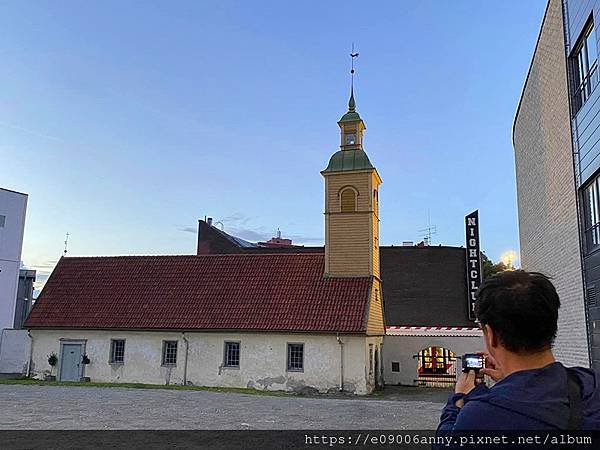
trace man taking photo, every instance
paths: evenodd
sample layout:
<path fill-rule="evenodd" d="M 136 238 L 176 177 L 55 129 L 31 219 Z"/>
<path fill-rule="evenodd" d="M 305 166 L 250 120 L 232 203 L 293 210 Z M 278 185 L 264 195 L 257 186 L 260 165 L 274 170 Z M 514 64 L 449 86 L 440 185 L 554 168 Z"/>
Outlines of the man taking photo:
<path fill-rule="evenodd" d="M 480 286 L 475 311 L 484 335 L 486 367 L 480 371 L 497 382 L 490 389 L 483 383 L 476 384 L 476 375 L 474 371 L 462 374 L 456 383 L 455 392 L 443 410 L 437 434 L 463 430 L 600 430 L 600 373 L 587 368 L 578 367 L 566 368 L 554 358 L 551 349 L 557 330 L 557 323 L 560 301 L 557 292 L 548 278 L 541 274 L 519 270 L 501 272 L 489 278 Z"/>

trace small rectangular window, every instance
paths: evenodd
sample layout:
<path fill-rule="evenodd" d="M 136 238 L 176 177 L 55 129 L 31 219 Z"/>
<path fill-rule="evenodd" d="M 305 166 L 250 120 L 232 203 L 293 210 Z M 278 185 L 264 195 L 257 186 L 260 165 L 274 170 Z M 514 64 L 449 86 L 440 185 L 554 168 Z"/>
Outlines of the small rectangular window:
<path fill-rule="evenodd" d="M 5 215 L 0 215 L 0 228 L 4 228 L 5 227 L 5 223 L 6 217 Z"/>
<path fill-rule="evenodd" d="M 287 357 L 287 371 L 303 371 L 304 367 L 303 360 L 303 349 L 304 345 L 301 343 L 295 343 L 291 344 L 288 344 Z"/>
<path fill-rule="evenodd" d="M 600 178 L 597 177 L 584 189 L 584 215 L 585 239 L 588 251 L 595 250 L 600 244 L 600 195 Z"/>
<path fill-rule="evenodd" d="M 392 362 L 391 367 L 391 371 L 394 372 L 400 372 L 400 363 L 398 362 Z"/>
<path fill-rule="evenodd" d="M 162 365 L 167 366 L 172 366 L 176 365 L 177 361 L 177 347 L 178 341 L 163 341 Z"/>
<path fill-rule="evenodd" d="M 224 363 L 225 367 L 239 368 L 240 362 L 240 342 L 225 342 L 225 355 L 224 359 L 225 359 Z"/>
<path fill-rule="evenodd" d="M 110 359 L 110 363 L 115 364 L 120 364 L 124 363 L 125 340 L 111 340 Z"/>

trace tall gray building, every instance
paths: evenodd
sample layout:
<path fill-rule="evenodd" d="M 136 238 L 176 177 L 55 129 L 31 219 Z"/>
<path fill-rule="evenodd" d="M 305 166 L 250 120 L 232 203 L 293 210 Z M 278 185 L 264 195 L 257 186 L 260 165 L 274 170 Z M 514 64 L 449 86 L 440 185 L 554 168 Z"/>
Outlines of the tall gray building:
<path fill-rule="evenodd" d="M 600 21 L 600 0 L 549 0 L 540 32 L 515 119 L 513 133 L 516 168 L 521 257 L 523 268 L 544 273 L 552 277 L 562 301 L 559 317 L 559 329 L 555 349 L 558 358 L 568 364 L 589 365 L 600 368 L 600 304 L 595 291 L 600 288 L 600 94 L 597 65 L 598 42 L 595 23 Z"/>
<path fill-rule="evenodd" d="M 15 329 L 23 329 L 23 325 L 31 309 L 33 303 L 34 285 L 36 278 L 36 270 L 20 269 L 19 274 L 19 278 L 17 294 L 13 327 Z"/>

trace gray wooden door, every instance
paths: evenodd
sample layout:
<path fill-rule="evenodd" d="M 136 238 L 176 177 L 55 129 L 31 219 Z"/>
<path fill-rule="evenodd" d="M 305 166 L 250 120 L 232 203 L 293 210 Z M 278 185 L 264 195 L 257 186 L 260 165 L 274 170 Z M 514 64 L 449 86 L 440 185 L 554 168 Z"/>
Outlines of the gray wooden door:
<path fill-rule="evenodd" d="M 62 349 L 62 355 L 60 371 L 60 381 L 79 381 L 81 376 L 82 346 L 81 344 L 63 344 Z"/>

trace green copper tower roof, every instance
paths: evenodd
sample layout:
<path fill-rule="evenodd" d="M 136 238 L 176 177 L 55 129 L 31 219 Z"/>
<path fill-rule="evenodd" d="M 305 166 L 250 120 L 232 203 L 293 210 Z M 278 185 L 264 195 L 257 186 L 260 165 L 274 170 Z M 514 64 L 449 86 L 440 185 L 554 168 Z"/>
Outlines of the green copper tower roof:
<path fill-rule="evenodd" d="M 355 149 L 353 150 L 341 150 L 335 153 L 330 159 L 328 166 L 322 173 L 359 170 L 374 169 L 374 167 L 371 163 L 366 153 L 360 149 Z"/>
<path fill-rule="evenodd" d="M 360 120 L 362 120 L 358 113 L 354 111 L 350 112 L 350 111 L 343 115 L 339 122 L 362 121 Z"/>

